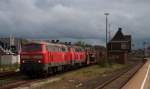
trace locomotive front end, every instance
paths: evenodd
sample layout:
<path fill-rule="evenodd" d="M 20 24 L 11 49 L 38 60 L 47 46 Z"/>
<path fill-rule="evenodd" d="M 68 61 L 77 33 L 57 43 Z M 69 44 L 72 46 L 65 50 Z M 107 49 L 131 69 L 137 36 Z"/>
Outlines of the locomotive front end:
<path fill-rule="evenodd" d="M 27 44 L 23 46 L 22 49 L 20 56 L 21 61 L 20 70 L 23 74 L 28 75 L 29 75 L 29 76 L 33 74 L 37 74 L 43 72 L 46 68 L 44 67 L 46 67 L 44 63 L 46 61 L 44 60 L 45 58 L 44 54 L 45 55 L 44 49 L 42 44 Z"/>

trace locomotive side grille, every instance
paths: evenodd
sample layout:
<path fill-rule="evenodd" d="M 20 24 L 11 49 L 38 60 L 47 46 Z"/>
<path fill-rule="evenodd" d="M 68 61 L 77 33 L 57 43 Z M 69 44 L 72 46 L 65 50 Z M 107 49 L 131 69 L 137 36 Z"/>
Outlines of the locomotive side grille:
<path fill-rule="evenodd" d="M 26 63 L 31 63 L 35 61 L 32 60 L 22 60 Z"/>

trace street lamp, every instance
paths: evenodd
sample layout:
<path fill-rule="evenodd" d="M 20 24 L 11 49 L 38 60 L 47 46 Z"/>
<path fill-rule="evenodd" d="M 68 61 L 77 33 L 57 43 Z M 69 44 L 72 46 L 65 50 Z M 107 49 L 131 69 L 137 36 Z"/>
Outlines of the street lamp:
<path fill-rule="evenodd" d="M 108 58 L 108 54 L 107 45 L 107 34 L 108 30 L 107 32 L 108 28 L 107 30 L 108 25 L 107 27 L 108 23 L 108 17 L 109 13 L 104 13 L 104 14 L 106 17 L 106 58 L 107 62 L 109 62 Z"/>
<path fill-rule="evenodd" d="M 111 29 L 110 31 L 111 24 L 109 24 L 109 32 L 108 30 L 109 36 L 108 35 L 109 40 L 108 38 L 109 42 L 111 39 Z"/>
<path fill-rule="evenodd" d="M 143 54 L 145 59 L 146 55 L 146 42 L 143 42 L 143 47 L 144 45 L 143 52 L 144 50 Z"/>

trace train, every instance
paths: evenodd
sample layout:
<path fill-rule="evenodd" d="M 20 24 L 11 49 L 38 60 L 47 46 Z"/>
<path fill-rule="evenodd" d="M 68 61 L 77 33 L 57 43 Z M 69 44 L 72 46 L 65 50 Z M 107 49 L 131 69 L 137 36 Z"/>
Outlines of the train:
<path fill-rule="evenodd" d="M 96 51 L 95 53 L 93 49 L 93 51 L 92 52 L 90 47 L 86 48 L 84 48 L 80 46 L 72 45 L 61 44 L 57 43 L 41 42 L 33 42 L 23 45 L 21 50 L 20 57 L 20 69 L 21 73 L 22 73 L 28 76 L 37 75 L 45 74 L 54 73 L 58 71 L 67 70 L 72 69 L 76 67 L 87 66 L 85 65 L 95 64 L 96 62 Z"/>

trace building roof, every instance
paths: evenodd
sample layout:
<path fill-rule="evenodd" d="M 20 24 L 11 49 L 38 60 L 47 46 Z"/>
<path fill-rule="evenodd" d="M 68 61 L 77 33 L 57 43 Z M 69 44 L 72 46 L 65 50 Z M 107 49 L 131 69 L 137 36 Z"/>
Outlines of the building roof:
<path fill-rule="evenodd" d="M 129 41 L 130 39 L 131 41 L 131 35 L 126 35 L 124 36 L 125 40 Z"/>
<path fill-rule="evenodd" d="M 122 28 L 119 28 L 115 35 L 112 39 L 111 41 L 130 41 L 131 39 L 131 35 L 124 35 L 122 32 Z"/>
<path fill-rule="evenodd" d="M 115 35 L 112 39 L 112 41 L 124 40 L 124 33 L 123 35 L 122 30 L 123 29 L 119 28 Z"/>

